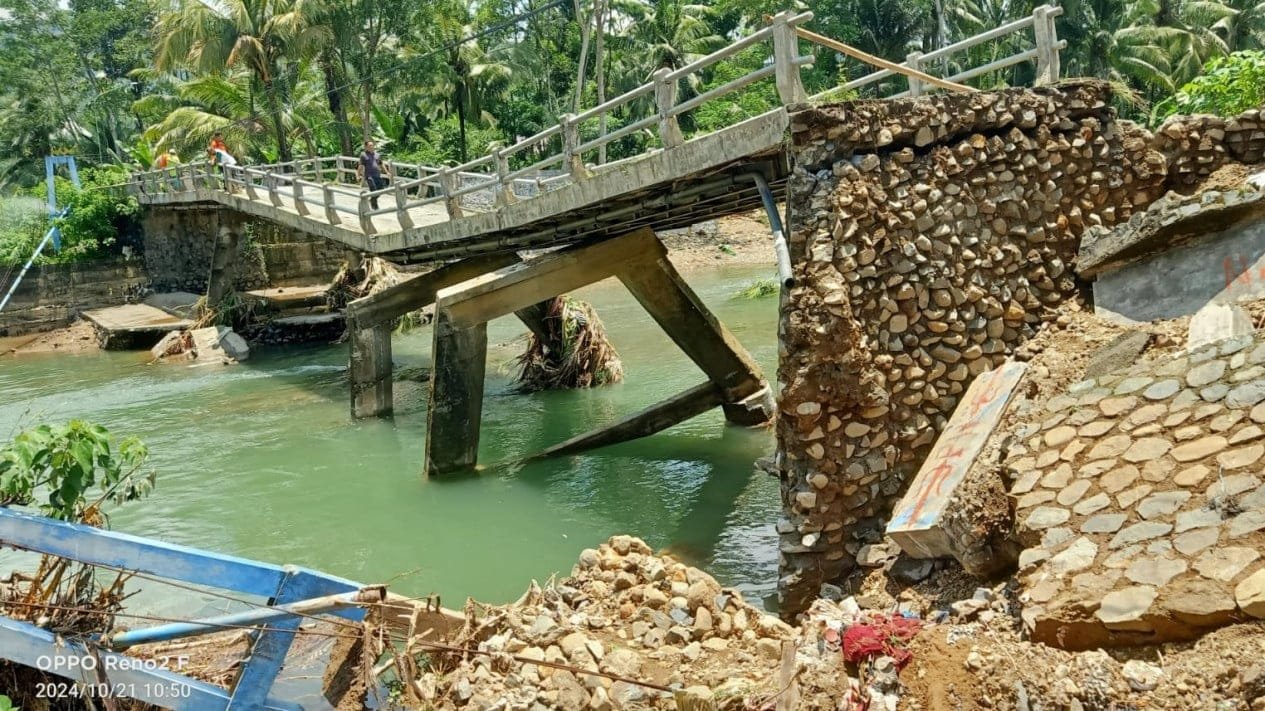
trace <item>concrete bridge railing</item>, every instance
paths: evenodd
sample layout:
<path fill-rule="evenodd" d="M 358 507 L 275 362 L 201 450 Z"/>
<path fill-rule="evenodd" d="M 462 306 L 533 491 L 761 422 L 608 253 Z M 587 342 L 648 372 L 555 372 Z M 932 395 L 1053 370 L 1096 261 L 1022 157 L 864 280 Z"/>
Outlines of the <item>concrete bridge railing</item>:
<path fill-rule="evenodd" d="M 454 167 L 393 162 L 394 183 L 383 190 L 365 191 L 356 182 L 356 157 L 342 156 L 308 158 L 268 165 L 226 167 L 221 175 L 204 163 L 136 174 L 132 187 L 142 202 L 172 202 L 233 194 L 259 206 L 264 214 L 269 206 L 308 222 L 335 226 L 335 235 L 351 233 L 349 242 L 383 233 L 400 232 L 497 210 L 518 202 L 619 171 L 624 164 L 671 152 L 687 142 L 678 123 L 682 115 L 764 80 L 772 79 L 783 106 L 824 98 L 838 89 L 809 98 L 800 80 L 800 67 L 813 63 L 813 57 L 799 55 L 799 39 L 812 35 L 799 26 L 812 18 L 812 13 L 782 12 L 764 28 L 677 70 L 660 69 L 648 83 L 580 113 L 561 116 L 559 123 L 511 145 Z M 908 88 L 895 96 L 918 96 L 931 87 L 924 72 L 973 47 L 1000 39 L 1032 32 L 1032 46 L 945 78 L 956 83 L 1023 62 L 1036 60 L 1038 84 L 1054 81 L 1059 77 L 1059 51 L 1067 44 L 1057 40 L 1054 22 L 1062 8 L 1042 4 L 1031 15 L 925 55 L 912 53 L 903 65 L 893 65 L 841 86 L 852 91 L 905 73 Z M 678 84 L 759 44 L 771 47 L 771 59 L 758 69 L 682 101 L 677 93 Z M 596 166 L 584 159 L 618 140 L 639 133 L 655 139 L 643 154 Z M 643 116 L 607 132 L 617 111 Z M 634 179 L 620 187 L 630 193 L 649 187 Z M 600 127 L 594 137 L 587 131 L 596 123 Z M 705 134 L 713 137 L 736 126 Z M 752 145 L 751 153 L 770 148 Z M 224 201 L 242 207 L 242 201 Z"/>

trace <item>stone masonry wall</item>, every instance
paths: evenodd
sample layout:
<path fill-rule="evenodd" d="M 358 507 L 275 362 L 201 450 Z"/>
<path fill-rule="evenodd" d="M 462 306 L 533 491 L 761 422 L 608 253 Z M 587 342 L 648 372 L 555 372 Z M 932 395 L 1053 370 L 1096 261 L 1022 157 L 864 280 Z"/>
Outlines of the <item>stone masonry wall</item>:
<path fill-rule="evenodd" d="M 782 482 L 783 517 L 779 522 L 782 577 L 779 582 L 784 615 L 799 611 L 824 583 L 850 570 L 861 543 L 878 540 L 889 510 L 914 474 L 972 378 L 1000 364 L 1078 287 L 1071 269 L 1081 235 L 1089 224 L 1115 224 L 1162 194 L 1168 159 L 1152 147 L 1149 132 L 1114 121 L 1105 85 L 1086 81 L 1030 90 L 1008 90 L 880 102 L 863 101 L 804 109 L 792 115 L 794 173 L 789 184 L 791 247 L 797 285 L 790 290 L 782 312 L 777 470 Z"/>
<path fill-rule="evenodd" d="M 1023 618 L 1035 641 L 1075 649 L 1186 640 L 1229 622 L 1265 617 L 1265 487 L 1261 478 L 1265 433 L 1265 342 L 1249 335 L 1076 383 L 1030 416 L 1010 449 L 1006 465 L 1017 476 L 1010 492 L 1016 497 L 1018 536 L 1028 549 L 1020 556 Z"/>
<path fill-rule="evenodd" d="M 149 277 L 140 259 L 126 260 L 120 259 L 86 263 L 35 266 L 29 271 L 0 315 L 0 336 L 14 336 L 50 330 L 67 325 L 80 311 L 135 301 L 148 289 Z"/>
<path fill-rule="evenodd" d="M 215 242 L 221 226 L 236 230 L 245 238 L 239 241 L 240 252 L 236 264 L 236 288 L 240 290 L 328 282 L 337 271 L 345 256 L 344 249 L 325 240 L 264 222 L 251 220 L 237 213 L 215 207 L 147 209 L 142 221 L 144 237 L 145 262 L 157 291 L 181 290 L 200 294 L 205 292 Z"/>

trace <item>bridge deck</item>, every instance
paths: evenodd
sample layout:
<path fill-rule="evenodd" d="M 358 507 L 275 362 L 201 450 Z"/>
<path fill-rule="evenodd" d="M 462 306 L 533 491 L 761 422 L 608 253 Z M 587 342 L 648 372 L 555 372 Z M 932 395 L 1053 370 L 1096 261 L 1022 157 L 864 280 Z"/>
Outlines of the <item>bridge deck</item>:
<path fill-rule="evenodd" d="M 689 225 L 705 219 L 758 208 L 761 200 L 754 183 L 742 175 L 757 171 L 779 190 L 788 172 L 784 147 L 787 112 L 779 109 L 740 124 L 686 142 L 670 150 L 659 150 L 607 165 L 590 167 L 591 175 L 580 180 L 567 181 L 543 193 L 502 206 L 463 207 L 461 216 L 451 217 L 442 200 L 419 205 L 404 203 L 411 226 L 402 227 L 396 195 L 388 192 L 379 197 L 379 206 L 389 211 L 367 217 L 372 223 L 372 233 L 366 235 L 359 212 L 364 192 L 332 191 L 335 223 L 324 206 L 293 198 L 293 191 L 282 189 L 275 205 L 268 190 L 256 185 L 253 200 L 245 185 L 205 172 L 181 179 L 177 189 L 138 193 L 140 203 L 156 206 L 202 202 L 214 203 L 345 244 L 360 251 L 389 255 L 401 261 L 425 261 L 498 251 L 563 244 L 594 236 L 627 232 L 645 225 L 660 230 Z M 308 214 L 299 214 L 300 202 Z"/>

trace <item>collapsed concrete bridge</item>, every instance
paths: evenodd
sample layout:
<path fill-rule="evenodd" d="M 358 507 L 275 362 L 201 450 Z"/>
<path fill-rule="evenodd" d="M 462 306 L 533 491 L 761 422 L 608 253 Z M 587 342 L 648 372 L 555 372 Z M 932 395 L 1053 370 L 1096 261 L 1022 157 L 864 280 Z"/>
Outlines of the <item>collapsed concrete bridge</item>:
<path fill-rule="evenodd" d="M 356 159 L 340 156 L 253 167 L 192 165 L 138 174 L 132 187 L 140 202 L 153 211 L 209 202 L 341 243 L 354 252 L 379 255 L 396 262 L 442 262 L 438 269 L 348 305 L 353 415 L 382 416 L 392 409 L 390 333 L 394 318 L 434 303 L 437 310 L 427 449 L 427 473 L 442 473 L 475 465 L 488 319 L 513 312 L 535 330 L 533 304 L 609 276 L 617 276 L 708 377 L 708 382 L 613 426 L 554 447 L 559 452 L 657 431 L 719 405 L 732 423 L 765 423 L 772 415 L 772 393 L 748 355 L 673 269 L 654 233 L 765 206 L 769 210 L 784 283 L 791 267 L 774 206 L 783 197 L 792 168 L 788 150 L 789 108 L 810 101 L 800 80 L 800 68 L 813 60 L 798 49 L 810 13 L 781 13 L 766 27 L 680 69 L 656 71 L 652 81 L 514 144 L 453 168 L 392 163 L 395 182 L 390 188 L 366 193 L 354 184 Z M 1037 83 L 1050 83 L 1059 77 L 1059 49 L 1054 23 L 1061 9 L 1043 5 L 1027 17 L 898 65 L 867 58 L 885 68 L 839 87 L 848 91 L 902 76 L 912 97 L 936 86 L 964 88 L 955 83 L 1035 60 Z M 728 127 L 684 140 L 679 117 L 712 101 L 772 78 L 781 106 Z M 753 47 L 770 45 L 771 58 L 763 67 L 686 100 L 677 96 L 678 84 Z M 973 46 L 1032 32 L 1032 47 L 941 80 L 922 72 Z M 641 154 L 598 166 L 589 162 L 613 142 L 636 134 L 652 136 L 652 148 Z M 648 107 L 645 117 L 605 133 L 606 120 L 615 111 Z M 518 251 L 555 250 L 545 256 L 522 263 Z"/>

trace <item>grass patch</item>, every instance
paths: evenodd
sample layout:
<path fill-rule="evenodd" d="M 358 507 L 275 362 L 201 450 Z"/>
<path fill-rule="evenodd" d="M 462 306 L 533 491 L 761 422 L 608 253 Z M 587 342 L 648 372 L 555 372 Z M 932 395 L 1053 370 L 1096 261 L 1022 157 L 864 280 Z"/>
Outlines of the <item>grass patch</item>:
<path fill-rule="evenodd" d="M 771 297 L 777 295 L 780 291 L 778 281 L 774 278 L 762 278 L 752 282 L 733 295 L 734 299 L 761 299 Z"/>

